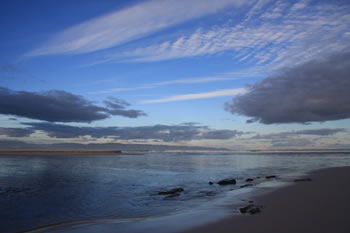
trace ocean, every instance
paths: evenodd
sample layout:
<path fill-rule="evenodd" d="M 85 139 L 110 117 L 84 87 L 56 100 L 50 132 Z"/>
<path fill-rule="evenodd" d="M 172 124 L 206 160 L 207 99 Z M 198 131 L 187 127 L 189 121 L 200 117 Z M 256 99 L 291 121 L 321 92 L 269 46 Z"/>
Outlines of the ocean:
<path fill-rule="evenodd" d="M 290 183 L 296 178 L 310 171 L 327 167 L 350 166 L 350 154 L 319 154 L 315 153 L 273 154 L 197 154 L 163 153 L 148 153 L 141 155 L 68 155 L 28 156 L 0 155 L 0 232 L 68 232 L 68 227 L 76 230 L 79 225 L 93 229 L 93 225 L 113 223 L 113 229 L 132 229 L 133 224 L 142 230 L 143 221 L 151 219 L 167 218 L 181 214 L 190 213 L 211 203 L 219 203 L 223 200 L 229 200 L 230 204 L 242 205 L 242 197 L 248 198 L 255 193 Z M 233 178 L 237 179 L 237 184 L 221 186 L 216 183 L 224 178 Z M 177 195 L 159 195 L 159 192 L 167 191 L 175 188 L 181 188 L 185 190 Z M 239 188 L 247 183 L 246 178 L 254 178 L 252 187 Z M 277 178 L 266 179 L 265 176 L 277 175 Z M 240 214 L 232 211 L 228 214 Z M 210 186 L 209 182 L 215 183 Z"/>

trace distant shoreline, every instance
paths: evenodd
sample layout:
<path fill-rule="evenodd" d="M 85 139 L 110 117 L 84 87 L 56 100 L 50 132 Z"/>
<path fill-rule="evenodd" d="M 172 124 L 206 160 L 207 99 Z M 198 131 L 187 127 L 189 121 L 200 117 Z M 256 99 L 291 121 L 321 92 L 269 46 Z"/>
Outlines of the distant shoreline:
<path fill-rule="evenodd" d="M 142 154 L 140 153 L 123 152 L 120 150 L 82 150 L 66 149 L 68 150 L 60 149 L 10 149 L 0 149 L 0 155 L 115 155 L 136 154 Z"/>
<path fill-rule="evenodd" d="M 30 149 L 26 149 L 0 148 L 0 156 L 3 155 L 58 155 L 140 155 L 145 153 L 141 151 L 139 152 L 125 152 L 121 150 L 101 149 Z M 257 155 L 262 154 L 260 155 L 268 154 L 272 155 L 277 154 L 335 154 L 350 154 L 350 149 L 323 149 L 319 150 L 264 150 L 224 151 L 158 151 L 156 152 L 171 153 L 177 153 L 181 152 L 186 153 L 206 153 L 229 154 L 244 154 L 251 155 L 249 154 Z"/>

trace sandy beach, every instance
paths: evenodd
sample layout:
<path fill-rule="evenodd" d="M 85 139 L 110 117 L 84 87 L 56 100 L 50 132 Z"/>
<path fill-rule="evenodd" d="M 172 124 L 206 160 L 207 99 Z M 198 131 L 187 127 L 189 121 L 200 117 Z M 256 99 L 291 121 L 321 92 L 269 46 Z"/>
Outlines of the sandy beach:
<path fill-rule="evenodd" d="M 255 200 L 255 204 L 263 206 L 261 213 L 253 215 L 232 216 L 211 224 L 203 225 L 181 233 L 231 233 L 235 232 L 244 233 L 340 233 L 346 233 L 350 231 L 350 203 L 349 199 L 350 195 L 350 188 L 349 184 L 350 176 L 350 167 L 342 167 L 338 168 L 332 168 L 316 171 L 308 175 L 307 178 L 311 178 L 311 181 L 305 181 L 297 182 L 290 186 L 282 188 L 260 197 Z"/>

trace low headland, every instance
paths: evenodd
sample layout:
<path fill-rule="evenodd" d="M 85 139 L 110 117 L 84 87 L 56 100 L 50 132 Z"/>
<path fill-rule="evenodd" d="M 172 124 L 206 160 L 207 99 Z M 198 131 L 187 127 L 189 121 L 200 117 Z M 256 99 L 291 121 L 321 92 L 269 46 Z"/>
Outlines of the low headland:
<path fill-rule="evenodd" d="M 80 149 L 79 150 L 75 149 L 0 149 L 0 155 L 116 155 L 135 154 L 139 154 L 141 153 L 133 152 L 123 152 L 120 150 L 94 150 L 88 149 L 84 150 Z"/>

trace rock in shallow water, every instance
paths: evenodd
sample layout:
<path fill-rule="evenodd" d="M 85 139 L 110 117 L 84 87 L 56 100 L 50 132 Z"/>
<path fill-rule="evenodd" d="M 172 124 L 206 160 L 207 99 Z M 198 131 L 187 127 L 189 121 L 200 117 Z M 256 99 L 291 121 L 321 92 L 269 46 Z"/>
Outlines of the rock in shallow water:
<path fill-rule="evenodd" d="M 253 184 L 246 184 L 239 187 L 241 188 L 245 188 L 246 187 L 253 186 Z"/>
<path fill-rule="evenodd" d="M 239 209 L 242 214 L 244 214 L 248 213 L 252 215 L 259 213 L 261 213 L 261 210 L 262 206 L 251 205 L 247 205 L 249 206 L 243 207 Z"/>
<path fill-rule="evenodd" d="M 254 207 L 254 205 L 250 205 L 243 207 L 239 209 L 242 214 L 247 213 L 248 210 Z"/>
<path fill-rule="evenodd" d="M 179 194 L 177 193 L 182 192 L 185 190 L 182 188 L 176 188 L 166 191 L 157 193 L 159 194 L 157 195 L 166 195 Z"/>
<path fill-rule="evenodd" d="M 267 179 L 277 178 L 277 176 L 273 175 L 269 176 L 264 177 Z"/>
<path fill-rule="evenodd" d="M 221 185 L 225 185 L 236 184 L 236 180 L 234 179 L 226 179 L 219 181 L 218 184 Z"/>
<path fill-rule="evenodd" d="M 295 182 L 308 182 L 312 181 L 311 178 L 304 178 L 302 179 L 297 179 L 293 181 Z"/>

